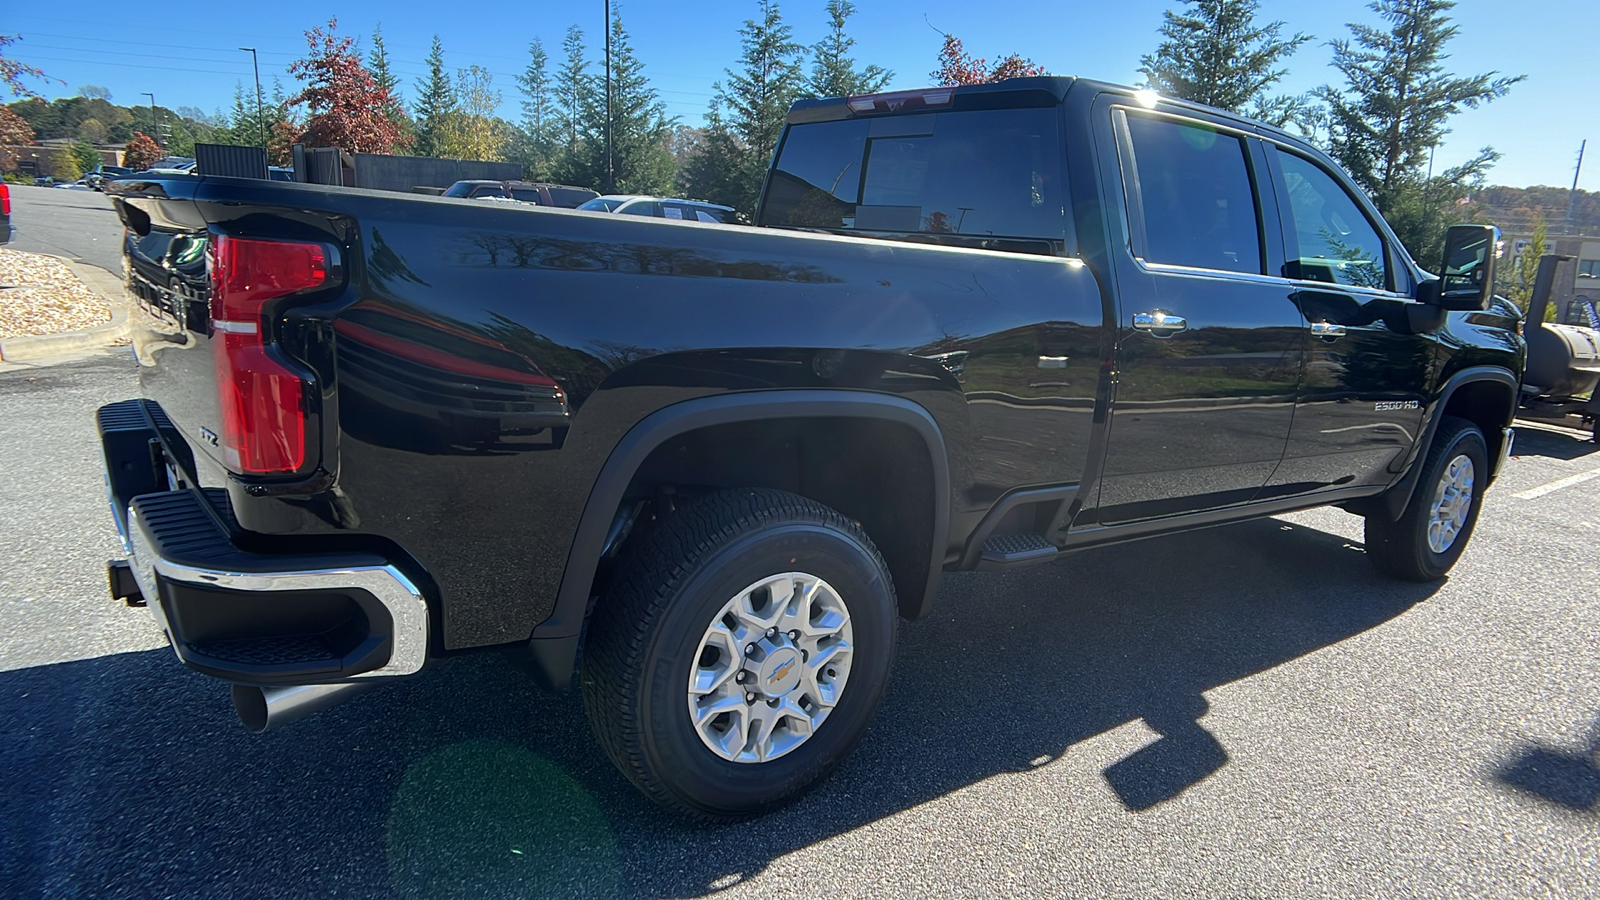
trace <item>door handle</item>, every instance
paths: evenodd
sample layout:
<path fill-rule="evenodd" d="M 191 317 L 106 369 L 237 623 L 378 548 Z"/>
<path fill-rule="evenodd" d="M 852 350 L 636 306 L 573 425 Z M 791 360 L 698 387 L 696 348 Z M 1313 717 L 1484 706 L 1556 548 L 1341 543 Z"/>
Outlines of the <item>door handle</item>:
<path fill-rule="evenodd" d="M 1147 313 L 1136 313 L 1133 317 L 1132 327 L 1137 330 L 1144 331 L 1160 338 L 1169 337 L 1187 329 L 1188 325 L 1185 318 L 1173 315 L 1160 310 Z"/>
<path fill-rule="evenodd" d="M 1345 326 L 1333 323 L 1323 322 L 1313 322 L 1310 327 L 1312 334 L 1320 337 L 1327 341 L 1331 342 L 1346 334 Z"/>

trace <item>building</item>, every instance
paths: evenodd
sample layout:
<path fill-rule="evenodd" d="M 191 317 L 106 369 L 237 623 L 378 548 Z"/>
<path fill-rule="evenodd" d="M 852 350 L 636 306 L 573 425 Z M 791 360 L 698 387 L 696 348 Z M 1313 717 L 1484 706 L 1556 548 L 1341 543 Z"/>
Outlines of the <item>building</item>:
<path fill-rule="evenodd" d="M 75 140 L 70 138 L 54 138 L 35 142 L 31 145 L 6 147 L 17 157 L 16 172 L 34 178 L 53 176 L 59 171 L 57 163 L 58 158 L 68 152 Z M 125 144 L 98 144 L 94 146 L 99 153 L 103 165 L 121 165 Z"/>
<path fill-rule="evenodd" d="M 1574 324 L 1589 324 L 1586 315 L 1580 313 L 1575 301 L 1581 298 L 1600 306 L 1600 236 L 1586 235 L 1548 235 L 1546 252 L 1572 258 L 1559 264 L 1550 300 L 1556 305 L 1557 321 L 1568 321 Z M 1509 268 L 1519 256 L 1528 251 L 1532 242 L 1532 234 L 1504 233 L 1502 237 L 1505 248 L 1505 256 L 1498 265 Z"/>

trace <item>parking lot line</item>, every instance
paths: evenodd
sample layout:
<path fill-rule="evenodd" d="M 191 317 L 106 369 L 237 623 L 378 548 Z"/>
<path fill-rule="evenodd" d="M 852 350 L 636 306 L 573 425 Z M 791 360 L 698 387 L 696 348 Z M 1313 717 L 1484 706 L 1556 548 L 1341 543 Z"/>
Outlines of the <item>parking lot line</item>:
<path fill-rule="evenodd" d="M 1535 499 L 1544 495 L 1600 477 L 1600 468 L 1596 468 L 1576 474 L 1533 488 L 1513 494 L 1515 498 L 1525 500 Z"/>

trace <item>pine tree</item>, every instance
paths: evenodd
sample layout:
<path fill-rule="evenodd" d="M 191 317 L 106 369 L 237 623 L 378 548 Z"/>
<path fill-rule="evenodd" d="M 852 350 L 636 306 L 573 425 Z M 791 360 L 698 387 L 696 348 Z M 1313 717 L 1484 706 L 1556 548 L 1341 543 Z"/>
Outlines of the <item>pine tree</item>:
<path fill-rule="evenodd" d="M 716 88 L 713 110 L 719 113 L 715 129 L 708 114 L 708 144 L 714 141 L 720 152 L 727 154 L 725 173 L 714 177 L 702 167 L 695 167 L 703 176 L 690 183 L 691 190 L 699 197 L 728 205 L 746 214 L 754 211 L 769 160 L 782 133 L 789 107 L 802 93 L 805 83 L 801 62 L 805 48 L 793 40 L 791 28 L 783 22 L 776 0 L 758 0 L 759 21 L 748 19 L 740 30 L 742 38 L 741 68 L 726 70 L 727 82 Z M 719 112 L 727 109 L 726 119 Z"/>
<path fill-rule="evenodd" d="M 1255 19 L 1260 6 L 1256 0 L 1188 0 L 1182 13 L 1166 10 L 1160 33 L 1164 39 L 1155 52 L 1142 58 L 1140 70 L 1148 87 L 1162 94 L 1234 112 L 1253 115 L 1280 125 L 1290 120 L 1300 103 L 1292 97 L 1269 97 L 1267 91 L 1287 73 L 1279 65 L 1312 37 L 1301 32 L 1283 38 L 1281 20 L 1260 25 Z"/>
<path fill-rule="evenodd" d="M 1495 72 L 1460 78 L 1444 70 L 1444 46 L 1457 32 L 1446 13 L 1456 5 L 1448 0 L 1377 0 L 1369 6 L 1389 25 L 1387 31 L 1359 24 L 1349 24 L 1354 40 L 1333 41 L 1333 65 L 1347 81 L 1341 90 L 1326 85 L 1315 93 L 1326 105 L 1329 152 L 1368 193 L 1414 257 L 1431 266 L 1437 258 L 1449 220 L 1457 217 L 1455 208 L 1481 180 L 1499 154 L 1487 147 L 1463 164 L 1438 175 L 1429 175 L 1431 152 L 1448 132 L 1447 122 L 1454 114 L 1504 96 L 1524 76 L 1500 77 Z"/>
<path fill-rule="evenodd" d="M 409 147 L 413 130 L 412 124 L 401 100 L 399 79 L 393 73 L 379 24 L 373 29 L 373 46 L 368 58 L 368 68 L 375 84 L 388 95 L 389 99 L 383 106 L 384 115 L 395 125 L 404 139 L 402 143 Z"/>
<path fill-rule="evenodd" d="M 892 72 L 871 64 L 860 70 L 855 69 L 855 60 L 848 55 L 855 42 L 844 32 L 848 18 L 857 11 L 849 0 L 828 0 L 826 8 L 829 18 L 829 30 L 824 38 L 812 46 L 813 65 L 805 90 L 806 95 L 812 97 L 839 97 L 880 92 L 894 76 Z"/>
<path fill-rule="evenodd" d="M 1551 249 L 1548 243 L 1548 227 L 1543 215 L 1538 215 L 1535 220 L 1534 229 L 1528 246 L 1506 268 L 1509 273 L 1508 298 L 1526 313 L 1531 304 L 1540 258 Z M 1552 321 L 1554 317 L 1554 305 L 1548 305 L 1540 321 Z"/>
<path fill-rule="evenodd" d="M 521 99 L 522 120 L 520 124 L 519 145 L 516 155 L 531 179 L 548 178 L 555 141 L 555 108 L 554 87 L 547 69 L 548 58 L 541 41 L 537 38 L 529 44 L 529 59 L 524 71 L 516 76 Z"/>
<path fill-rule="evenodd" d="M 729 201 L 736 199 L 739 167 L 744 150 L 722 116 L 720 105 L 714 96 L 706 115 L 704 128 L 698 145 L 688 157 L 679 172 L 678 181 L 682 193 L 696 198 L 732 205 Z M 722 84 L 713 84 L 715 95 L 722 94 Z M 742 211 L 749 213 L 754 209 L 745 206 Z"/>
<path fill-rule="evenodd" d="M 449 74 L 445 71 L 440 38 L 435 34 L 432 40 L 430 52 L 425 61 L 429 72 L 418 88 L 418 97 L 415 109 L 415 152 L 424 156 L 437 156 L 441 129 L 457 107 L 457 102 Z"/>
<path fill-rule="evenodd" d="M 555 103 L 554 130 L 557 145 L 553 154 L 552 177 L 564 183 L 577 185 L 600 186 L 605 173 L 593 169 L 592 161 L 594 156 L 591 145 L 602 138 L 594 129 L 601 124 L 601 99 L 596 77 L 590 72 L 581 29 L 574 25 L 569 28 L 563 41 L 564 61 L 555 76 Z"/>
<path fill-rule="evenodd" d="M 621 193 L 661 194 L 669 192 L 673 182 L 674 162 L 668 146 L 671 128 L 675 121 L 667 118 L 664 105 L 644 74 L 642 62 L 635 56 L 619 14 L 614 13 L 612 23 L 611 117 L 612 156 L 611 165 L 613 191 Z M 605 113 L 604 97 L 600 96 L 594 111 L 597 115 L 588 130 L 600 139 L 587 142 L 587 170 L 604 177 L 606 170 L 604 141 Z"/>

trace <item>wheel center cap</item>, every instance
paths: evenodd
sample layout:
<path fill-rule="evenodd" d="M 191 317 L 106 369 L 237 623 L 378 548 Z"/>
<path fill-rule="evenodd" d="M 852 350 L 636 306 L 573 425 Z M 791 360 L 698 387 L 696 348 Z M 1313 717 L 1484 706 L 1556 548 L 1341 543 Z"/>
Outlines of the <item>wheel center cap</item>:
<path fill-rule="evenodd" d="M 763 693 L 770 697 L 782 696 L 794 688 L 799 682 L 801 674 L 801 655 L 792 648 L 782 648 L 772 653 L 762 662 L 758 675 L 758 682 Z"/>

